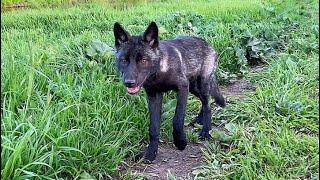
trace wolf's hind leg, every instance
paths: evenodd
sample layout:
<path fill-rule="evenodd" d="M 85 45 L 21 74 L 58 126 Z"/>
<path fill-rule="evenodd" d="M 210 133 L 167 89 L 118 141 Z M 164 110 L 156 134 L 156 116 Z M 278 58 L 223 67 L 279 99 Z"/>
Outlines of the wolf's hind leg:
<path fill-rule="evenodd" d="M 201 102 L 202 102 L 202 119 L 203 127 L 201 131 L 199 136 L 201 140 L 207 139 L 211 138 L 210 137 L 209 131 L 211 130 L 211 109 L 209 104 L 210 90 L 210 82 L 207 77 L 202 77 L 199 84 L 200 94 L 199 94 Z"/>

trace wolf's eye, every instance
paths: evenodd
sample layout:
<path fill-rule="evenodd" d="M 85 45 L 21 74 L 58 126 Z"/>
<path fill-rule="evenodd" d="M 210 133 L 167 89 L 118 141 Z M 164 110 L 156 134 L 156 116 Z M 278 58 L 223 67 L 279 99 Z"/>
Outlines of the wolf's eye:
<path fill-rule="evenodd" d="M 127 64 L 127 60 L 124 58 L 122 58 L 121 61 L 121 63 L 125 64 L 126 62 Z"/>
<path fill-rule="evenodd" d="M 142 63 L 144 64 L 148 61 L 146 59 L 142 59 L 141 62 Z"/>

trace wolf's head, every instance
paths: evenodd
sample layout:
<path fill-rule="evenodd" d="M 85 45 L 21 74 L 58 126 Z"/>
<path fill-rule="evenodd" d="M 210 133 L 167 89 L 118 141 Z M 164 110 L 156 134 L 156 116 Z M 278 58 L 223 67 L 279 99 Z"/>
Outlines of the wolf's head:
<path fill-rule="evenodd" d="M 154 73 L 159 65 L 159 52 L 158 47 L 159 43 L 158 34 L 158 28 L 155 22 L 151 22 L 143 34 L 139 36 L 131 36 L 119 23 L 115 23 L 114 26 L 115 46 L 116 50 L 116 64 L 119 71 L 121 72 L 124 84 L 127 88 L 128 93 L 133 94 L 137 93 L 143 85 L 147 78 L 153 73 Z"/>

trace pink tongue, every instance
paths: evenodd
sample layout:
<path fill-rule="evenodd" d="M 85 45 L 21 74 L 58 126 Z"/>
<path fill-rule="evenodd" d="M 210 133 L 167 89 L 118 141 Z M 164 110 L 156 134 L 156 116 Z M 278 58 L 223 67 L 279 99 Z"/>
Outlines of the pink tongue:
<path fill-rule="evenodd" d="M 140 87 L 138 86 L 134 87 L 130 87 L 132 88 L 127 87 L 127 89 L 128 93 L 133 94 L 137 93 L 140 89 Z"/>

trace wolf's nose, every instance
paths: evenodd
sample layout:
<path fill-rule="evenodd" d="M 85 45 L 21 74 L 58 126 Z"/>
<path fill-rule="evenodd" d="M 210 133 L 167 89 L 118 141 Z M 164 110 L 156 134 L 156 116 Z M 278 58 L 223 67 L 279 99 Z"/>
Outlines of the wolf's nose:
<path fill-rule="evenodd" d="M 127 79 L 126 81 L 125 79 L 125 83 L 124 81 L 125 86 L 130 87 L 134 86 L 136 82 L 136 81 L 131 79 Z"/>

